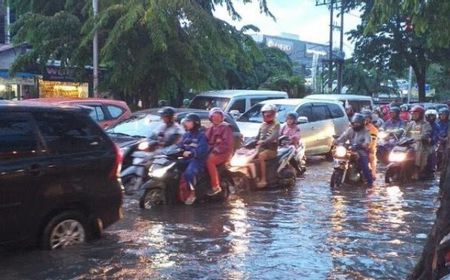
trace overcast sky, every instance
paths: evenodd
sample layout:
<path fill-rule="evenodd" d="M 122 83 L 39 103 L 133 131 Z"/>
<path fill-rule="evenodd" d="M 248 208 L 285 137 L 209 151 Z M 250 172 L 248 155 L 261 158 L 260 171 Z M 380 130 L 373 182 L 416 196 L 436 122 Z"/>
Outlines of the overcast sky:
<path fill-rule="evenodd" d="M 261 30 L 261 34 L 274 35 L 279 35 L 283 32 L 292 33 L 298 35 L 300 40 L 328 44 L 329 40 L 329 11 L 326 6 L 315 6 L 315 0 L 267 0 L 269 8 L 276 18 L 276 22 L 270 17 L 260 13 L 258 0 L 254 0 L 254 3 L 245 5 L 239 0 L 235 0 L 235 7 L 242 17 L 240 22 L 233 21 L 224 7 L 217 7 L 215 14 L 218 18 L 226 20 L 239 28 L 244 25 L 249 24 L 254 24 Z M 344 32 L 353 29 L 360 21 L 357 10 L 344 16 Z M 347 58 L 352 52 L 353 48 L 352 43 L 346 40 L 346 36 L 344 33 L 344 48 Z M 335 47 L 339 47 L 339 32 L 337 31 L 333 34 Z M 340 19 L 336 17 L 335 21 L 340 24 Z"/>

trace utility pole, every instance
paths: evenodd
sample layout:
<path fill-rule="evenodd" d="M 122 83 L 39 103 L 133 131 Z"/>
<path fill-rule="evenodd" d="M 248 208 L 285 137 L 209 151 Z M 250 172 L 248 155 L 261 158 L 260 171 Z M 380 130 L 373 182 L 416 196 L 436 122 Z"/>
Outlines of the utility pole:
<path fill-rule="evenodd" d="M 95 30 L 93 40 L 93 93 L 94 97 L 98 97 L 98 33 L 96 29 Z M 93 0 L 92 5 L 93 3 L 93 9 L 94 21 L 96 22 L 95 20 L 97 16 L 98 12 L 98 0 Z"/>
<path fill-rule="evenodd" d="M 338 87 L 337 92 L 338 94 L 342 94 L 343 79 L 344 57 L 341 57 L 339 60 L 338 67 Z M 344 6 L 342 2 L 341 1 L 340 14 L 340 18 L 341 22 L 340 23 L 340 45 L 339 49 L 340 51 L 340 55 L 343 55 L 343 36 L 344 30 L 343 32 L 344 22 Z"/>
<path fill-rule="evenodd" d="M 329 39 L 330 37 L 329 50 L 329 70 L 328 85 L 328 89 L 329 93 L 332 93 L 333 73 L 333 29 L 334 27 L 333 22 L 334 0 L 331 0 L 330 5 L 330 32 Z"/>
<path fill-rule="evenodd" d="M 412 83 L 413 69 L 411 65 L 409 68 L 409 74 L 408 89 L 407 102 L 409 105 L 411 101 L 412 87 Z"/>

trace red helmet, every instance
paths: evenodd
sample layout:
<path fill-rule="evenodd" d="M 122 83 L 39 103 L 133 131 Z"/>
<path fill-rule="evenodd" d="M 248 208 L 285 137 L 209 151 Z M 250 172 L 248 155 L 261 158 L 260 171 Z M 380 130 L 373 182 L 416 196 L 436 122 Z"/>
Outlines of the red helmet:
<path fill-rule="evenodd" d="M 412 113 L 418 112 L 419 113 L 422 115 L 425 113 L 425 109 L 421 106 L 417 105 L 413 107 L 410 111 Z"/>

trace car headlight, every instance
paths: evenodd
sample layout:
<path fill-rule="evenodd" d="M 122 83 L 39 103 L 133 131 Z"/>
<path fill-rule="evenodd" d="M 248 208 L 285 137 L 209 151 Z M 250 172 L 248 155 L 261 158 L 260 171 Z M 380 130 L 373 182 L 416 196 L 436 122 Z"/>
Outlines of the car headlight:
<path fill-rule="evenodd" d="M 335 150 L 335 156 L 338 157 L 345 157 L 347 154 L 347 149 L 343 146 L 337 146 Z"/>
<path fill-rule="evenodd" d="M 401 162 L 405 160 L 406 158 L 406 152 L 391 152 L 389 155 L 389 161 L 392 162 Z"/>
<path fill-rule="evenodd" d="M 147 150 L 149 147 L 150 146 L 148 142 L 147 141 L 143 141 L 145 142 L 141 142 L 138 146 L 137 149 L 143 151 L 143 150 Z"/>
<path fill-rule="evenodd" d="M 175 165 L 175 163 L 173 163 L 169 165 L 161 168 L 154 169 L 150 169 L 148 174 L 150 177 L 161 178 L 162 178 L 173 165 Z"/>

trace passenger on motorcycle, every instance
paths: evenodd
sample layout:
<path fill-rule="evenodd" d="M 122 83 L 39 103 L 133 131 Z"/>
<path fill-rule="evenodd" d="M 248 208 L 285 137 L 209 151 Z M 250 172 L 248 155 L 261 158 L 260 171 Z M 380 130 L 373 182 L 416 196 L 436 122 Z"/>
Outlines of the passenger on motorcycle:
<path fill-rule="evenodd" d="M 378 129 L 373 125 L 372 120 L 372 113 L 369 109 L 365 109 L 361 111 L 361 113 L 365 118 L 365 126 L 366 128 L 369 132 L 371 139 L 368 149 L 368 156 L 370 168 L 371 168 L 372 176 L 375 180 L 376 176 L 377 166 L 377 147 Z"/>
<path fill-rule="evenodd" d="M 271 159 L 276 158 L 277 154 L 279 133 L 280 129 L 280 125 L 276 119 L 277 107 L 271 104 L 266 104 L 261 108 L 261 112 L 263 116 L 263 123 L 259 129 L 258 134 L 256 138 L 259 152 L 258 155 L 261 171 L 261 175 L 260 182 L 258 182 L 258 188 L 262 188 L 266 187 L 267 183 L 266 170 L 266 161 Z"/>
<path fill-rule="evenodd" d="M 212 196 L 221 192 L 220 181 L 217 166 L 226 163 L 231 158 L 233 151 L 233 133 L 231 128 L 224 120 L 224 113 L 221 108 L 215 107 L 210 110 L 209 114 L 209 118 L 213 125 L 206 130 L 205 134 L 208 140 L 209 148 L 210 152 L 207 159 L 206 165 L 209 173 L 211 186 L 212 188 L 208 193 L 208 195 Z"/>
<path fill-rule="evenodd" d="M 166 147 L 178 143 L 182 136 L 184 132 L 180 125 L 175 122 L 175 109 L 171 107 L 165 107 L 158 111 L 158 112 L 163 122 L 160 127 L 156 131 L 155 136 L 157 139 L 159 146 Z"/>
<path fill-rule="evenodd" d="M 438 123 L 439 131 L 439 138 L 446 141 L 448 133 L 449 121 L 449 117 L 450 113 L 449 109 L 445 108 L 443 108 L 439 110 L 439 119 Z"/>
<path fill-rule="evenodd" d="M 398 107 L 391 107 L 390 110 L 390 119 L 384 123 L 384 125 L 382 127 L 383 130 L 388 131 L 395 131 L 400 129 L 404 129 L 406 125 L 405 121 L 403 121 L 400 117 L 400 108 Z"/>
<path fill-rule="evenodd" d="M 368 154 L 368 150 L 371 140 L 370 134 L 365 125 L 365 117 L 361 114 L 357 113 L 352 117 L 351 127 L 346 130 L 339 138 L 334 141 L 334 144 L 340 143 L 344 143 L 349 141 L 353 148 L 358 154 L 358 162 L 369 187 L 373 187 L 373 177 L 369 167 Z"/>
<path fill-rule="evenodd" d="M 425 117 L 432 129 L 431 136 L 431 141 L 432 149 L 428 159 L 427 169 L 430 174 L 434 173 L 436 170 L 437 159 L 436 152 L 436 147 L 438 143 L 439 137 L 439 127 L 436 121 L 438 113 L 436 110 L 432 109 L 428 109 L 425 113 Z"/>
<path fill-rule="evenodd" d="M 201 172 L 204 172 L 205 164 L 208 154 L 208 143 L 205 134 L 200 130 L 201 126 L 200 117 L 196 114 L 190 113 L 183 119 L 182 123 L 186 131 L 182 138 L 181 142 L 177 146 L 183 150 L 183 158 L 180 162 L 181 168 L 185 169 L 184 174 L 184 178 L 190 188 L 191 192 L 188 198 L 186 199 L 185 204 L 190 205 L 194 203 L 196 199 L 195 191 L 196 179 L 197 175 Z"/>
<path fill-rule="evenodd" d="M 288 143 L 285 144 L 290 145 L 291 145 L 297 148 L 299 147 L 300 139 L 300 129 L 297 124 L 298 114 L 295 112 L 291 112 L 286 115 L 286 119 L 284 124 L 281 126 L 280 135 L 281 136 L 287 136 L 289 139 Z M 300 166 L 298 161 L 294 159 L 291 162 L 299 177 L 302 173 L 301 169 L 300 171 Z"/>
<path fill-rule="evenodd" d="M 411 110 L 412 117 L 412 121 L 407 124 L 405 131 L 405 135 L 412 138 L 416 140 L 415 147 L 415 164 L 418 171 L 417 175 L 420 179 L 426 177 L 425 171 L 426 172 L 425 168 L 427 164 L 428 157 L 432 151 L 431 139 L 432 133 L 432 129 L 429 123 L 424 119 L 424 115 L 425 111 L 423 107 L 416 105 Z"/>
<path fill-rule="evenodd" d="M 400 119 L 406 122 L 409 122 L 411 120 L 411 116 L 409 110 L 408 105 L 404 104 L 400 106 L 400 116 L 399 114 Z"/>

